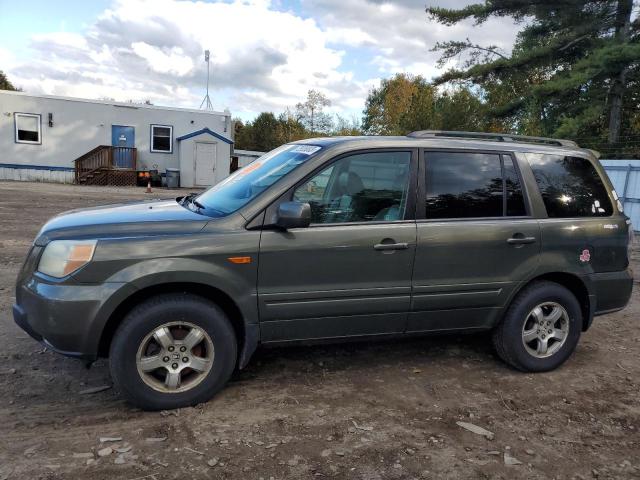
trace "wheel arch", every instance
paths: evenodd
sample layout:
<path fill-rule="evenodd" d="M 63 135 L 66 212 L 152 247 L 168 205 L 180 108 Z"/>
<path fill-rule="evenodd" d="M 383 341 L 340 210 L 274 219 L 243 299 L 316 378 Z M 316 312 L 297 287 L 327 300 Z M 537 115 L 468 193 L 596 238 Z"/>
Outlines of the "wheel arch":
<path fill-rule="evenodd" d="M 588 329 L 592 322 L 595 305 L 587 285 L 582 278 L 575 274 L 564 272 L 548 272 L 537 276 L 522 284 L 514 293 L 508 304 L 510 305 L 520 292 L 533 283 L 541 281 L 550 281 L 563 286 L 569 290 L 576 298 L 579 302 L 583 318 L 582 330 L 585 331 Z"/>
<path fill-rule="evenodd" d="M 240 308 L 230 295 L 220 289 L 210 285 L 196 282 L 169 282 L 152 285 L 137 290 L 121 301 L 108 318 L 102 330 L 98 346 L 98 357 L 108 357 L 110 346 L 116 331 L 126 315 L 134 306 L 153 296 L 169 293 L 190 293 L 214 302 L 224 311 L 233 327 L 238 343 L 238 355 L 237 364 L 239 368 L 243 368 L 256 348 L 258 341 L 258 327 L 248 323 Z"/>

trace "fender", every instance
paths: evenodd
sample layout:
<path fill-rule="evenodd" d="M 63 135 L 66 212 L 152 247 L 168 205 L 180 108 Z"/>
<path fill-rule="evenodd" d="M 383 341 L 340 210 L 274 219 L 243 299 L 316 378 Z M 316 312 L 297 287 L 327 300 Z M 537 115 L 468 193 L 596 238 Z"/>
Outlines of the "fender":
<path fill-rule="evenodd" d="M 107 283 L 123 285 L 104 302 L 95 318 L 93 330 L 95 334 L 95 351 L 98 350 L 100 339 L 109 321 L 120 306 L 138 292 L 150 288 L 160 288 L 164 285 L 177 284 L 193 284 L 217 290 L 230 299 L 239 311 L 243 327 L 245 339 L 240 339 L 242 347 L 239 358 L 240 369 L 245 366 L 259 341 L 259 334 L 256 285 L 255 280 L 257 273 L 256 266 L 230 264 L 231 268 L 226 268 L 218 264 L 199 259 L 182 257 L 178 258 L 152 259 L 137 262 L 126 267 L 108 278 Z"/>
<path fill-rule="evenodd" d="M 505 304 L 504 308 L 505 314 L 513 300 L 526 286 L 535 281 L 544 279 L 557 282 L 570 289 L 578 299 L 581 305 L 583 312 L 583 331 L 586 331 L 592 323 L 596 307 L 596 299 L 591 279 L 589 275 L 583 272 L 576 272 L 574 267 L 573 271 L 562 270 L 563 265 L 559 265 L 559 269 L 544 268 L 539 268 L 516 286 L 512 291 Z"/>

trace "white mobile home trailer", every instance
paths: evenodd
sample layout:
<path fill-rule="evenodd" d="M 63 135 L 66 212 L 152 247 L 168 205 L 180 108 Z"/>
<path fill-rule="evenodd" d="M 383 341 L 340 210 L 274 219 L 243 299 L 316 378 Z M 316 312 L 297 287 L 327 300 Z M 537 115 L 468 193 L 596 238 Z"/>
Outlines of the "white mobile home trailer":
<path fill-rule="evenodd" d="M 106 165 L 116 173 L 128 173 L 135 179 L 136 171 L 156 170 L 162 174 L 169 168 L 180 169 L 181 187 L 210 186 L 228 176 L 232 146 L 230 113 L 94 100 L 29 94 L 21 92 L 0 91 L 0 179 L 66 182 L 80 181 L 74 169 L 77 158 L 84 167 L 85 184 L 98 179 L 98 170 Z"/>

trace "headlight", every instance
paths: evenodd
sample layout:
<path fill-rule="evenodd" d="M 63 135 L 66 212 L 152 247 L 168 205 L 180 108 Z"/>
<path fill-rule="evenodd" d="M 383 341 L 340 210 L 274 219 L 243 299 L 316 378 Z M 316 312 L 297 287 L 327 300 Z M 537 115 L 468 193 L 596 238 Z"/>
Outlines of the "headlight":
<path fill-rule="evenodd" d="M 71 240 L 59 240 L 50 242 L 46 247 L 40 259 L 38 267 L 38 271 L 47 275 L 58 278 L 66 276 L 76 271 L 83 266 L 91 261 L 94 253 L 97 241 L 95 240 L 85 240 L 81 241 Z"/>

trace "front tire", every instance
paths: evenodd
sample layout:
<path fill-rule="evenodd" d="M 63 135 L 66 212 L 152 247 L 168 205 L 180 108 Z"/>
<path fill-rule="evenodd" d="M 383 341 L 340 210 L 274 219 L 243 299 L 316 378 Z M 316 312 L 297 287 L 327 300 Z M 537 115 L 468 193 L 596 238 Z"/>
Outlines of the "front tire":
<path fill-rule="evenodd" d="M 578 301 L 571 291 L 559 284 L 548 281 L 540 281 L 528 286 L 516 296 L 502 321 L 493 332 L 493 342 L 498 355 L 507 363 L 517 369 L 527 372 L 540 372 L 553 370 L 563 364 L 571 355 L 575 349 L 579 340 L 582 328 L 582 312 Z"/>
<path fill-rule="evenodd" d="M 176 293 L 159 295 L 139 304 L 128 313 L 117 330 L 111 344 L 109 361 L 111 374 L 116 387 L 127 401 L 145 410 L 161 410 L 191 406 L 207 401 L 223 388 L 234 370 L 237 357 L 237 342 L 234 331 L 224 312 L 214 303 L 197 295 Z"/>

